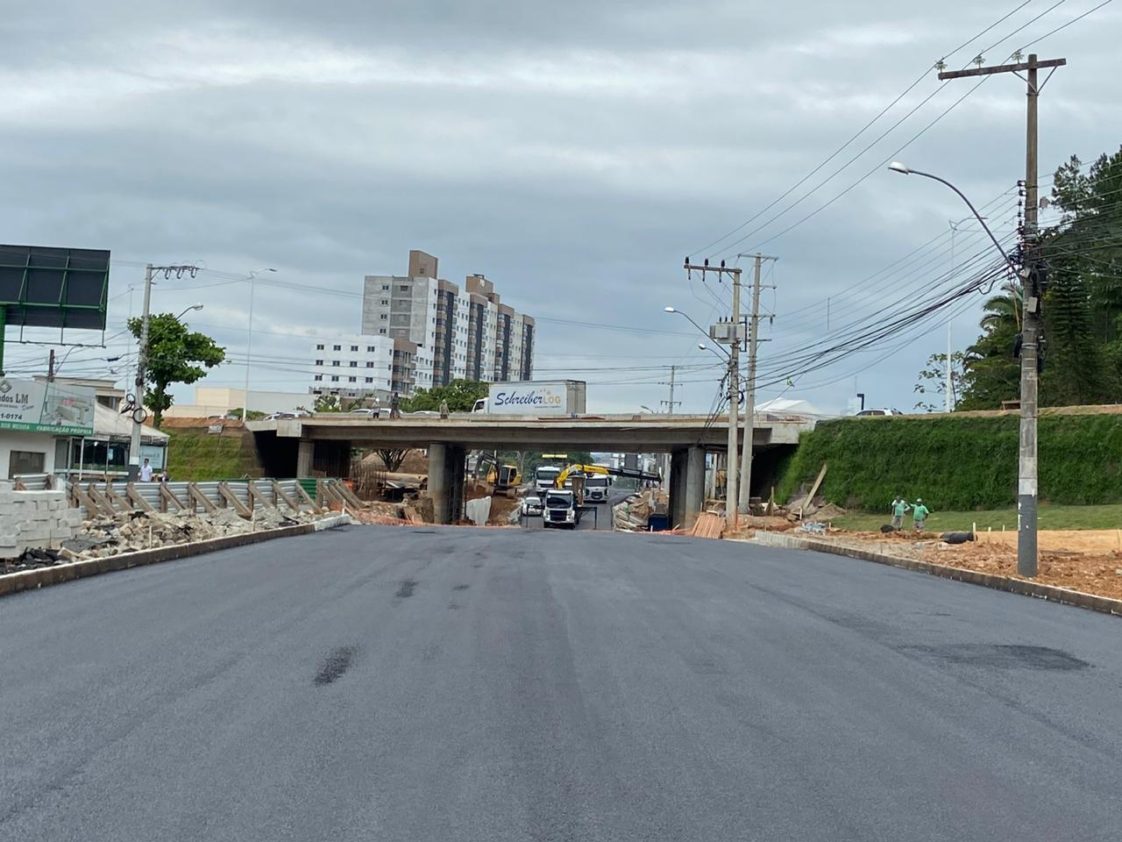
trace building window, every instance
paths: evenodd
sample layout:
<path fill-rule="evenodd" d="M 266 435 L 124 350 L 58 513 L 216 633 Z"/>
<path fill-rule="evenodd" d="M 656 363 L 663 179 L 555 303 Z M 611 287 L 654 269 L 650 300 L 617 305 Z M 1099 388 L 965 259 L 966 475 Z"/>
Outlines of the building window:
<path fill-rule="evenodd" d="M 398 290 L 405 292 L 409 291 L 409 286 L 407 285 L 400 285 Z"/>
<path fill-rule="evenodd" d="M 367 361 L 366 364 L 366 368 L 373 368 L 374 366 L 374 362 L 372 361 Z"/>
<path fill-rule="evenodd" d="M 10 450 L 9 471 L 8 476 L 12 477 L 19 474 L 36 474 L 44 472 L 46 454 L 42 452 L 20 451 Z"/>
<path fill-rule="evenodd" d="M 382 306 L 386 306 L 389 305 L 389 300 L 387 299 L 383 299 L 379 301 Z"/>
<path fill-rule="evenodd" d="M 353 383 L 358 381 L 356 377 L 349 377 L 347 381 Z"/>
<path fill-rule="evenodd" d="M 391 285 L 387 284 L 383 284 L 381 288 L 383 292 L 384 291 L 389 291 Z"/>
<path fill-rule="evenodd" d="M 340 361 L 336 360 L 332 360 L 332 367 L 340 367 Z"/>
<path fill-rule="evenodd" d="M 384 328 L 380 328 L 379 331 L 380 334 L 385 335 L 386 333 L 386 329 Z"/>
<path fill-rule="evenodd" d="M 358 345 L 351 345 L 350 347 L 350 351 L 352 352 L 356 352 L 360 349 Z"/>
<path fill-rule="evenodd" d="M 377 349 L 373 346 L 367 346 L 366 350 L 368 354 L 369 353 L 375 353 Z"/>
<path fill-rule="evenodd" d="M 372 377 L 366 377 L 365 379 L 365 383 L 369 384 L 374 382 Z"/>
<path fill-rule="evenodd" d="M 320 374 L 316 374 L 315 376 L 314 374 L 314 381 L 318 382 L 322 381 L 322 377 L 324 377 Z"/>
<path fill-rule="evenodd" d="M 324 344 L 317 344 L 315 349 L 321 351 L 325 348 Z"/>
<path fill-rule="evenodd" d="M 388 315 L 383 313 L 384 314 L 380 314 L 380 320 L 386 320 L 388 319 Z"/>
<path fill-rule="evenodd" d="M 331 378 L 331 382 L 339 382 L 339 376 L 335 375 L 334 374 Z"/>
<path fill-rule="evenodd" d="M 357 368 L 357 361 L 350 361 L 349 367 L 353 368 Z"/>
<path fill-rule="evenodd" d="M 325 362 L 321 359 L 317 359 L 315 362 L 316 367 L 317 366 L 322 366 Z"/>

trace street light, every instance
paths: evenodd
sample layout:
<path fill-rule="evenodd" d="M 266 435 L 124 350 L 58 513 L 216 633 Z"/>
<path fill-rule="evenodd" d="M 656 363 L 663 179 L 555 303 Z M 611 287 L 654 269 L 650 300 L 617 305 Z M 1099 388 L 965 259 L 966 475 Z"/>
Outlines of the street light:
<path fill-rule="evenodd" d="M 912 169 L 897 160 L 889 164 L 889 170 L 906 175 L 914 174 L 938 181 L 952 190 L 964 201 L 991 239 L 1013 274 L 1022 278 L 1023 317 L 1022 328 L 1020 394 L 1021 419 L 1019 437 L 1018 482 L 1018 574 L 1033 578 L 1037 573 L 1037 555 L 1038 450 L 1037 446 L 1038 340 L 1037 302 L 1032 301 L 1037 292 L 1031 288 L 1028 275 L 1022 275 L 969 199 L 952 183 L 936 175 Z"/>
<path fill-rule="evenodd" d="M 727 361 L 729 354 L 721 348 L 721 353 L 703 343 L 698 343 L 697 348 L 702 351 L 708 351 L 718 357 L 718 359 Z"/>
<path fill-rule="evenodd" d="M 198 303 L 188 307 L 185 309 L 175 317 L 175 320 L 178 321 L 187 313 L 193 311 L 198 311 L 204 309 L 204 304 Z"/>
<path fill-rule="evenodd" d="M 947 180 L 933 174 L 912 169 L 898 161 L 894 161 L 889 164 L 888 169 L 894 172 L 906 175 L 916 175 L 931 179 L 941 183 L 953 190 L 964 202 L 989 236 L 991 240 L 1015 276 L 1018 274 L 1018 269 L 985 222 L 985 217 L 981 216 L 975 207 L 960 189 Z"/>
<path fill-rule="evenodd" d="M 250 362 L 252 342 L 253 306 L 254 301 L 255 277 L 260 272 L 277 272 L 276 268 L 268 267 L 251 271 L 248 276 L 250 287 L 250 296 L 248 313 L 247 354 L 242 418 L 243 422 L 247 420 L 250 400 L 249 394 L 250 384 Z"/>
<path fill-rule="evenodd" d="M 671 314 L 675 314 L 680 315 L 687 319 L 697 330 L 707 337 L 709 336 L 708 332 L 695 321 L 686 313 L 671 306 L 664 307 L 664 312 Z"/>
<path fill-rule="evenodd" d="M 640 405 L 640 409 L 652 414 L 658 414 L 653 410 L 645 405 Z"/>

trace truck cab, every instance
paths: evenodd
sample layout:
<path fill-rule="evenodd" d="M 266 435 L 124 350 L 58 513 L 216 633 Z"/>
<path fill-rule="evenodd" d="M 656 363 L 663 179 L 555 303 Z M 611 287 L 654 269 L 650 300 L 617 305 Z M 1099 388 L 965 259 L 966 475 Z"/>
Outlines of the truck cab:
<path fill-rule="evenodd" d="M 602 503 L 607 502 L 611 481 L 609 476 L 599 475 L 590 475 L 585 477 L 584 484 L 584 497 L 586 502 L 591 503 Z"/>
<path fill-rule="evenodd" d="M 543 526 L 547 528 L 551 527 L 575 529 L 580 520 L 580 509 L 577 505 L 576 495 L 571 491 L 555 489 L 550 489 L 545 495 L 543 514 Z"/>

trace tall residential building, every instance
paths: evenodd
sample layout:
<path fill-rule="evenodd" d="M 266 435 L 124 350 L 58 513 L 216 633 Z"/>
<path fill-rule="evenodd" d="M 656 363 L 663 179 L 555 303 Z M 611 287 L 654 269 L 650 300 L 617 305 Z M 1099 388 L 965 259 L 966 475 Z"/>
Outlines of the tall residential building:
<path fill-rule="evenodd" d="M 315 395 L 332 394 L 350 398 L 373 398 L 386 403 L 394 392 L 404 395 L 411 393 L 417 384 L 415 372 L 417 347 L 407 339 L 394 339 L 387 336 L 352 335 L 315 338 L 312 349 L 312 381 L 309 391 Z"/>
<path fill-rule="evenodd" d="M 409 253 L 408 276 L 365 276 L 362 321 L 363 334 L 411 341 L 417 346 L 416 385 L 425 387 L 443 385 L 459 378 L 488 381 L 528 380 L 532 378 L 535 336 L 533 319 L 502 303 L 491 281 L 479 274 L 467 276 L 463 291 L 455 284 L 438 278 L 438 259 L 416 249 Z"/>

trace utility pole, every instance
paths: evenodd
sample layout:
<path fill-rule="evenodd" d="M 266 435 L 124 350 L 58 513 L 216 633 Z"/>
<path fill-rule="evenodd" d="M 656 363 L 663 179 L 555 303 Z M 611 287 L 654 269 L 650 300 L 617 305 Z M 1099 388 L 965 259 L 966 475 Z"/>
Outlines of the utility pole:
<path fill-rule="evenodd" d="M 148 341 L 152 279 L 155 267 L 151 264 L 147 264 L 145 270 L 145 281 L 136 377 L 134 382 L 136 407 L 143 407 L 144 399 L 144 390 L 148 352 Z M 134 482 L 139 478 L 142 425 L 137 419 L 140 414 L 134 409 L 133 414 L 129 453 L 128 482 Z"/>
<path fill-rule="evenodd" d="M 660 400 L 660 405 L 667 405 L 667 414 L 673 414 L 675 406 L 682 403 L 674 399 L 676 383 L 675 381 L 676 373 L 676 365 L 670 365 L 670 378 L 669 382 L 663 382 L 659 384 L 669 386 L 669 400 Z"/>
<path fill-rule="evenodd" d="M 691 264 L 687 256 L 684 266 L 688 273 L 699 270 L 703 277 L 712 272 L 721 278 L 726 274 L 731 276 L 733 285 L 731 318 L 728 323 L 711 328 L 711 337 L 716 341 L 726 341 L 729 346 L 728 367 L 728 439 L 726 455 L 726 521 L 729 529 L 734 529 L 737 521 L 738 495 L 738 447 L 739 357 L 741 338 L 740 333 L 740 291 L 742 270 L 738 267 L 726 267 L 723 259 L 719 266 L 710 266 L 707 258 L 701 265 Z M 728 328 L 723 339 L 717 328 Z"/>
<path fill-rule="evenodd" d="M 49 350 L 48 371 L 47 382 L 53 382 L 55 375 L 56 352 L 53 348 Z"/>
<path fill-rule="evenodd" d="M 191 265 L 180 265 L 158 266 L 147 264 L 145 270 L 145 283 L 139 342 L 137 369 L 134 386 L 135 390 L 135 407 L 132 412 L 132 425 L 130 441 L 128 471 L 128 482 L 134 482 L 139 478 L 142 424 L 144 397 L 148 351 L 151 293 L 154 272 L 163 271 L 167 279 L 173 272 L 180 278 L 186 271 L 194 278 L 198 267 Z"/>
<path fill-rule="evenodd" d="M 765 260 L 777 260 L 778 258 L 765 256 L 758 253 L 754 257 L 754 274 L 752 304 L 748 335 L 748 372 L 746 385 L 745 411 L 743 427 L 742 459 L 740 469 L 740 485 L 738 509 L 740 513 L 749 514 L 753 451 L 757 356 L 759 337 L 759 302 L 760 298 L 762 265 Z"/>
<path fill-rule="evenodd" d="M 1038 559 L 1037 540 L 1038 469 L 1037 458 L 1037 420 L 1039 369 L 1040 304 L 1041 299 L 1037 220 L 1038 196 L 1038 96 L 1043 85 L 1038 83 L 1038 70 L 1044 68 L 1056 68 L 1066 65 L 1066 58 L 1039 61 L 1037 54 L 1029 54 L 1027 62 L 1021 62 L 1018 54 L 1016 63 L 957 71 L 943 71 L 938 74 L 939 80 L 1013 72 L 1027 81 L 1027 94 L 1025 204 L 1024 230 L 1022 240 L 1022 286 L 1023 316 L 1021 354 L 1020 403 L 1021 410 L 1018 470 L 1018 574 L 1028 577 L 1036 576 Z"/>

